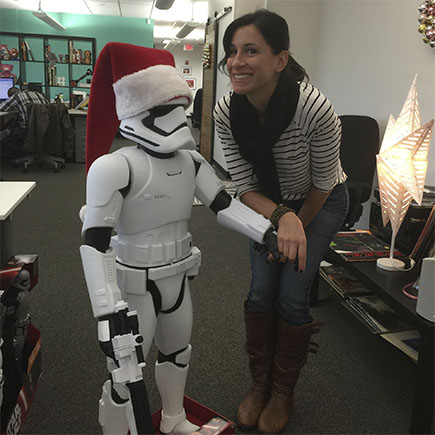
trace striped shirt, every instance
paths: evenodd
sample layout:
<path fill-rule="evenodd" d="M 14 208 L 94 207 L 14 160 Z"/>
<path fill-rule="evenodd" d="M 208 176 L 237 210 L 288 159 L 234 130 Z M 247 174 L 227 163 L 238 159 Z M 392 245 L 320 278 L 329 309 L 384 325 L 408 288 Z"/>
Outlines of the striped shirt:
<path fill-rule="evenodd" d="M 295 116 L 272 149 L 283 199 L 287 201 L 300 199 L 305 197 L 312 186 L 323 192 L 330 192 L 335 185 L 342 183 L 346 180 L 346 175 L 342 169 L 339 156 L 341 140 L 341 123 L 330 102 L 321 92 L 309 83 L 304 82 L 300 84 L 300 94 Z M 221 142 L 229 173 L 237 188 L 238 196 L 250 191 L 261 191 L 251 164 L 241 157 L 230 127 L 229 109 L 232 90 L 218 101 L 214 110 L 214 116 L 217 133 Z"/>
<path fill-rule="evenodd" d="M 27 126 L 28 116 L 27 109 L 27 105 L 32 104 L 49 104 L 49 101 L 41 93 L 34 91 L 20 91 L 13 95 L 7 100 L 0 104 L 0 110 L 5 112 L 9 111 L 18 110 L 19 114 L 19 122 L 21 127 L 25 129 Z"/>

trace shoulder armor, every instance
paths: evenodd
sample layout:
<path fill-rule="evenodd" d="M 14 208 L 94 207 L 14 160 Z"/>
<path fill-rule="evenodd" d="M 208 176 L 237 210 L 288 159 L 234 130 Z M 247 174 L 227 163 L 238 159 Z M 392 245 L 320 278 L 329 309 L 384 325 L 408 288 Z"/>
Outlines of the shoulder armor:
<path fill-rule="evenodd" d="M 195 150 L 186 150 L 191 156 L 191 157 L 194 161 L 195 162 L 202 164 L 202 163 L 206 163 L 208 164 L 207 160 L 197 151 Z"/>
<path fill-rule="evenodd" d="M 125 157 L 120 154 L 107 154 L 97 159 L 90 168 L 87 178 L 87 205 L 92 206 L 102 206 L 108 203 L 114 192 L 118 191 L 128 185 L 130 176 L 130 172 L 128 163 Z"/>
<path fill-rule="evenodd" d="M 224 190 L 224 186 L 212 167 L 202 155 L 196 151 L 188 151 L 194 161 L 196 176 L 195 195 L 208 209 L 220 191 Z"/>

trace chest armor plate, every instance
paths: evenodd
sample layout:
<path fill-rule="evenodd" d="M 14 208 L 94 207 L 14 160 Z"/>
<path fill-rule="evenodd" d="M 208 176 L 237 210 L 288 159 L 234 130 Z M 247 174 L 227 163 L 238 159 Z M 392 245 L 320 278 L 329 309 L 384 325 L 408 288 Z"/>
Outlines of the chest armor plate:
<path fill-rule="evenodd" d="M 128 234 L 141 233 L 171 224 L 190 219 L 195 187 L 195 171 L 193 162 L 189 154 L 184 151 L 178 151 L 173 157 L 163 159 L 152 157 L 142 150 L 134 147 L 129 147 L 116 151 L 123 154 L 129 162 L 131 174 L 130 188 L 123 202 L 122 210 L 117 228 L 118 234 Z"/>

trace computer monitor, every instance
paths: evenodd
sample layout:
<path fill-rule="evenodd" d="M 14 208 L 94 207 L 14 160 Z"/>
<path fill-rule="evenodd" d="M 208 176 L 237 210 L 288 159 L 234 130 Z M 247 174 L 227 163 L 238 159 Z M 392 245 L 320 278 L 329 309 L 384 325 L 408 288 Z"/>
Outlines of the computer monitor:
<path fill-rule="evenodd" d="M 8 89 L 14 87 L 14 81 L 13 77 L 8 78 L 4 78 L 0 77 L 0 101 L 3 101 L 9 98 L 8 95 Z"/>
<path fill-rule="evenodd" d="M 31 91 L 35 91 L 41 93 L 43 92 L 42 85 L 41 83 L 37 82 L 32 82 L 28 83 L 28 90 Z"/>

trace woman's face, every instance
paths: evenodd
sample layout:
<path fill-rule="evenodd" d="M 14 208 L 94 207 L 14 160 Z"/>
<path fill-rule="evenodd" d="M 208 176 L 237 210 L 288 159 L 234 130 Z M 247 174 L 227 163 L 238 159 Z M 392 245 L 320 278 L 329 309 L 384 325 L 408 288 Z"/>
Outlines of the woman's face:
<path fill-rule="evenodd" d="M 288 51 L 283 51 L 277 55 L 273 54 L 272 49 L 265 40 L 259 30 L 253 24 L 238 28 L 234 33 L 227 62 L 227 67 L 232 85 L 235 93 L 247 95 L 249 99 L 258 102 L 267 102 L 274 91 L 280 73 L 285 67 L 288 60 Z"/>

